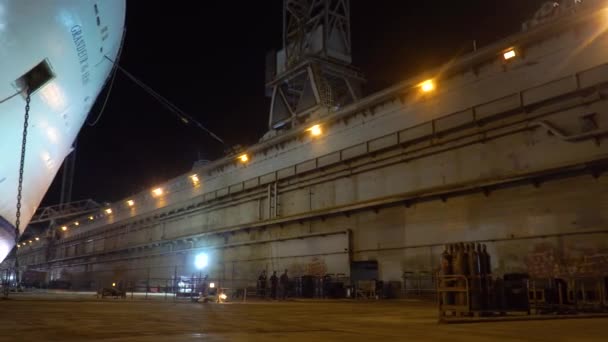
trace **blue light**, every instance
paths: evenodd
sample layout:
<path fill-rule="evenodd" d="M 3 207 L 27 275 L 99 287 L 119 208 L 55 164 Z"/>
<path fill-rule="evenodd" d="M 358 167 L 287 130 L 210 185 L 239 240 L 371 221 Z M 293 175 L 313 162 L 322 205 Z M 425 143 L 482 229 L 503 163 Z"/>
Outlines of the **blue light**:
<path fill-rule="evenodd" d="M 195 258 L 195 267 L 198 269 L 202 269 L 208 266 L 208 255 L 204 253 L 199 253 Z"/>

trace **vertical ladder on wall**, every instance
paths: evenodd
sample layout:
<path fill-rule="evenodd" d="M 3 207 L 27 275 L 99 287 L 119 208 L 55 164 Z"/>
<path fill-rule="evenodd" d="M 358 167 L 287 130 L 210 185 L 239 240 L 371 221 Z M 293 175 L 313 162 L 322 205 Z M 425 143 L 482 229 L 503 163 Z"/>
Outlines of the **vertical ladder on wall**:
<path fill-rule="evenodd" d="M 278 186 L 277 181 L 273 183 L 268 185 L 268 219 L 272 219 L 276 218 L 280 216 L 279 213 L 280 205 L 278 199 Z"/>

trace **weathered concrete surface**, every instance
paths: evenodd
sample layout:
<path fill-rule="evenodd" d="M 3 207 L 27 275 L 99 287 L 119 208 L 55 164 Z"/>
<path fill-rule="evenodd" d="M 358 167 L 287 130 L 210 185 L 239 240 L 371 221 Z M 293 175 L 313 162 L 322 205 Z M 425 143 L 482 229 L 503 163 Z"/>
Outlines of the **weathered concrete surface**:
<path fill-rule="evenodd" d="M 436 323 L 436 307 L 429 303 L 395 301 L 385 302 L 271 302 L 221 305 L 165 302 L 158 301 L 86 300 L 54 300 L 38 298 L 25 298 L 17 296 L 14 300 L 0 301 L 0 341 L 252 341 L 401 341 L 405 340 L 422 341 L 552 341 L 605 341 L 607 319 L 587 319 L 511 322 L 452 325 L 440 325 Z"/>
<path fill-rule="evenodd" d="M 605 26 L 605 1 L 586 1 L 602 8 L 574 12 L 568 21 L 557 21 L 510 38 L 453 61 L 458 67 L 436 79 L 437 91 L 424 96 L 409 81 L 366 98 L 331 115 L 322 124 L 324 134 L 313 139 L 296 131 L 280 135 L 249 148 L 250 162 L 242 165 L 229 156 L 159 185 L 165 195 L 155 196 L 150 189 L 111 204 L 111 215 L 103 211 L 65 223 L 66 229 L 27 243 L 22 241 L 18 251 L 21 274 L 39 270 L 44 281 L 61 280 L 76 290 L 90 290 L 122 281 L 142 286 L 166 287 L 178 277 L 195 275 L 194 258 L 203 250 L 211 260 L 207 273 L 230 288 L 254 286 L 259 272 L 287 269 L 292 277 L 332 273 L 350 276 L 351 262 L 378 261 L 378 280 L 402 283 L 403 274 L 435 272 L 444 243 L 475 242 L 487 244 L 494 275 L 525 271 L 535 278 L 605 277 L 608 273 L 608 96 L 608 36 L 597 31 Z M 507 46 L 522 47 L 526 52 L 506 64 L 499 56 Z M 0 265 L 0 276 L 8 277 L 13 260 Z"/>

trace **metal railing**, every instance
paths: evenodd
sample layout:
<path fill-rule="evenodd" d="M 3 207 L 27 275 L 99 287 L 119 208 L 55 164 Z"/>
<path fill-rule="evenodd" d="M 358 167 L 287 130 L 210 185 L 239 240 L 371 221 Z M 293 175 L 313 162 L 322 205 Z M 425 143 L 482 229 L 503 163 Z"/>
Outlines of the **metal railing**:
<path fill-rule="evenodd" d="M 403 273 L 403 278 L 402 297 L 407 298 L 435 299 L 437 292 L 437 281 L 436 276 L 433 272 L 422 271 L 414 272 L 408 271 Z"/>
<path fill-rule="evenodd" d="M 549 312 L 566 313 L 571 312 L 587 312 L 604 311 L 608 310 L 608 277 L 566 277 L 568 278 L 538 279 L 531 279 L 529 282 L 529 288 L 528 295 L 531 306 L 535 311 L 540 313 Z"/>

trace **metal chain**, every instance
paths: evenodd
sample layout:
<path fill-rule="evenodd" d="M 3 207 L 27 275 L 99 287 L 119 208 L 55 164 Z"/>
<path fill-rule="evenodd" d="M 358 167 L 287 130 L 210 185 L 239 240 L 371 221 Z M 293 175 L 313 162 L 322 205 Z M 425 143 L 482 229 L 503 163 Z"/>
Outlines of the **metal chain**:
<path fill-rule="evenodd" d="M 27 137 L 28 126 L 30 106 L 31 96 L 31 92 L 28 88 L 26 95 L 26 100 L 24 120 L 21 151 L 20 164 L 18 186 L 17 199 L 16 210 L 15 233 L 15 244 L 19 244 L 19 237 L 20 233 L 22 197 L 23 179 L 25 164 Z M 17 253 L 15 253 L 15 279 L 17 282 L 18 274 L 18 262 Z"/>

